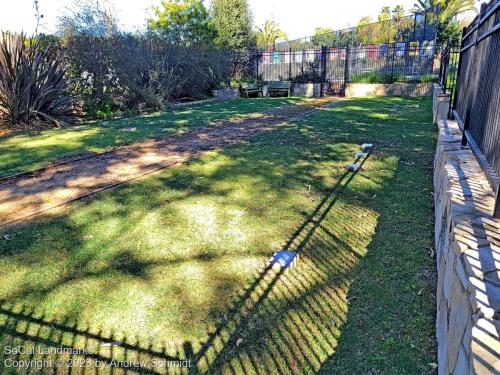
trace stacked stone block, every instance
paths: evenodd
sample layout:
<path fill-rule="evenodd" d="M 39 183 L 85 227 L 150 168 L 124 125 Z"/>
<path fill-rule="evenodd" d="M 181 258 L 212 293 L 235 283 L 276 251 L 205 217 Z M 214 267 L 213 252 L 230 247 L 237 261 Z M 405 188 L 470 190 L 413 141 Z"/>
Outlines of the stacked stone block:
<path fill-rule="evenodd" d="M 495 198 L 494 192 L 478 161 L 469 147 L 461 145 L 462 133 L 455 121 L 438 120 L 439 131 L 434 170 L 435 202 L 435 237 L 438 274 L 436 331 L 438 344 L 438 374 L 500 374 L 500 220 L 492 217 Z"/>

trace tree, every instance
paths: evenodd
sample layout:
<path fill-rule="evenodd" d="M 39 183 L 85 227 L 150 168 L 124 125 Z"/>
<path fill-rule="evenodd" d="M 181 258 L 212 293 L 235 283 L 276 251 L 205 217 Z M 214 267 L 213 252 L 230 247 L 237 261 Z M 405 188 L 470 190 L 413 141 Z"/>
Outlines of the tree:
<path fill-rule="evenodd" d="M 286 40 L 287 38 L 286 34 L 280 29 L 278 24 L 274 21 L 266 20 L 262 28 L 258 28 L 257 35 L 257 43 L 259 47 L 268 48 L 273 48 L 277 40 L 281 39 Z"/>
<path fill-rule="evenodd" d="M 401 5 L 397 5 L 393 8 L 392 13 L 392 18 L 396 20 L 398 20 L 404 18 L 405 14 L 404 7 Z"/>
<path fill-rule="evenodd" d="M 331 28 L 324 28 L 320 27 L 315 29 L 315 32 L 312 38 L 312 42 L 314 46 L 333 46 L 337 41 L 336 32 Z"/>
<path fill-rule="evenodd" d="M 415 12 L 421 12 L 430 7 L 435 7 L 439 6 L 439 21 L 449 21 L 453 19 L 458 15 L 465 12 L 472 11 L 478 11 L 475 7 L 475 0 L 417 0 L 413 10 Z"/>
<path fill-rule="evenodd" d="M 185 46 L 204 46 L 211 45 L 217 33 L 206 9 L 201 0 L 163 0 L 160 7 L 154 7 L 155 18 L 149 20 L 149 29 L 160 33 L 167 37 L 169 41 L 175 44 Z"/>
<path fill-rule="evenodd" d="M 408 17 L 405 17 L 405 11 L 403 5 L 396 5 L 392 10 L 392 16 L 393 22 L 391 26 L 391 41 L 400 41 L 405 39 L 405 35 L 409 32 L 409 27 L 410 21 L 409 23 Z"/>
<path fill-rule="evenodd" d="M 389 20 L 391 17 L 391 12 L 389 6 L 386 6 L 382 7 L 381 11 L 378 16 L 378 21 L 380 22 Z"/>
<path fill-rule="evenodd" d="M 368 17 L 363 17 L 359 20 L 357 25 L 356 28 L 356 40 L 361 44 L 367 44 L 371 41 L 372 31 L 371 29 L 373 21 L 371 17 L 367 16 Z"/>
<path fill-rule="evenodd" d="M 412 11 L 415 13 L 419 13 L 430 7 L 439 7 L 437 38 L 437 43 L 444 43 L 450 40 L 454 43 L 458 42 L 460 35 L 460 30 L 461 26 L 460 22 L 456 20 L 456 16 L 466 12 L 473 11 L 478 12 L 474 5 L 476 1 L 472 0 L 418 0 Z"/>
<path fill-rule="evenodd" d="M 373 26 L 373 31 L 372 38 L 371 42 L 378 43 L 389 42 L 392 38 L 392 33 L 391 27 L 392 21 L 390 21 L 391 17 L 391 12 L 389 6 L 383 6 L 378 16 L 379 23 Z"/>
<path fill-rule="evenodd" d="M 460 22 L 452 19 L 450 20 L 446 20 L 439 22 L 438 29 L 437 44 L 445 44 L 450 42 L 453 44 L 459 44 L 461 36 L 463 27 L 467 26 L 467 22 Z"/>
<path fill-rule="evenodd" d="M 217 36 L 215 40 L 216 45 L 226 48 L 233 49 L 245 49 L 252 48 L 255 44 L 252 32 L 252 17 L 247 0 L 212 0 L 210 12 L 214 25 L 217 30 Z"/>
<path fill-rule="evenodd" d="M 357 26 L 365 26 L 370 24 L 373 23 L 373 19 L 369 16 L 365 16 L 367 17 L 362 17 L 358 22 Z"/>
<path fill-rule="evenodd" d="M 76 35 L 101 36 L 111 36 L 119 33 L 119 29 L 117 19 L 113 14 L 114 12 L 107 2 L 101 2 L 98 0 L 74 0 L 72 9 L 67 8 L 65 13 L 58 18 L 58 34 L 64 37 Z"/>
<path fill-rule="evenodd" d="M 405 11 L 403 5 L 397 5 L 393 8 L 392 13 L 393 24 L 392 27 L 392 35 L 393 37 L 392 41 L 403 41 L 408 39 L 411 34 L 412 36 L 413 30 L 413 18 L 405 16 Z"/>

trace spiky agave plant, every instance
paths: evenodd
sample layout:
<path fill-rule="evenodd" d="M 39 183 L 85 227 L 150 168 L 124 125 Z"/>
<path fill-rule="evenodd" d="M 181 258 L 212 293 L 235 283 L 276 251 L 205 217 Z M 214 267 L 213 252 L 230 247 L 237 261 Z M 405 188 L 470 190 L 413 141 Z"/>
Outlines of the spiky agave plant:
<path fill-rule="evenodd" d="M 39 128 L 49 125 L 60 126 L 71 121 L 74 117 L 73 105 L 74 97 L 68 92 L 68 83 L 65 76 L 66 66 L 59 50 L 42 47 L 39 41 L 28 38 L 23 34 L 2 33 L 0 44 L 0 113 L 11 126 L 19 126 L 31 128 Z"/>

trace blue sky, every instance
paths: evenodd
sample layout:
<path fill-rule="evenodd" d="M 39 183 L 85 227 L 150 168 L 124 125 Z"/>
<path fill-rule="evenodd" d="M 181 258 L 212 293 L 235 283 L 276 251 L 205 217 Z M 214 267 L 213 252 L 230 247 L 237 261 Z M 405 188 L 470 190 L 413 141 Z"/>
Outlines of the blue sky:
<path fill-rule="evenodd" d="M 416 0 L 353 0 L 349 1 L 341 0 L 248 0 L 254 16 L 254 23 L 259 26 L 267 19 L 274 19 L 288 35 L 290 39 L 298 38 L 311 35 L 316 27 L 330 27 L 337 29 L 354 26 L 359 18 L 366 16 L 376 17 L 382 6 L 387 5 L 391 8 L 400 3 L 407 10 L 412 8 Z M 0 0 L 0 30 L 24 31 L 30 33 L 34 30 L 35 20 L 32 0 Z M 144 28 L 145 20 L 151 13 L 151 7 L 159 4 L 161 0 L 100 0 L 111 4 L 115 10 L 124 29 L 133 30 Z M 41 11 L 45 16 L 41 31 L 48 32 L 53 32 L 57 23 L 57 16 L 64 12 L 66 8 L 71 7 L 73 0 L 38 0 Z M 211 0 L 205 0 L 205 4 L 209 6 Z"/>

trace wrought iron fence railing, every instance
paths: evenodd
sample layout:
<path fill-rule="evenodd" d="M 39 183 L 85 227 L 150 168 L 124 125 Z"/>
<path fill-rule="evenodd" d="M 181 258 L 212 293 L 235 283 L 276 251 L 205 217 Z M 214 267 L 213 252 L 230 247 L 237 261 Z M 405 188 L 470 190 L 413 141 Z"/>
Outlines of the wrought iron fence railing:
<path fill-rule="evenodd" d="M 335 88 L 336 93 L 342 94 L 344 86 L 349 82 L 358 83 L 431 82 L 437 80 L 439 73 L 435 69 L 436 47 L 433 41 L 420 42 L 394 43 L 387 44 L 354 46 L 311 48 L 301 50 L 275 51 L 256 51 L 252 59 L 255 63 L 255 76 L 263 81 L 290 80 L 296 83 L 320 83 L 327 84 L 329 88 Z"/>
<path fill-rule="evenodd" d="M 320 33 L 310 36 L 292 40 L 279 42 L 274 45 L 274 50 L 283 51 L 290 49 L 300 49 L 340 46 L 348 44 L 353 45 L 376 44 L 415 41 L 436 41 L 438 25 L 439 6 L 432 6 L 420 12 L 416 12 L 408 16 L 370 23 L 339 30 Z"/>
<path fill-rule="evenodd" d="M 449 108 L 448 115 L 451 116 L 452 115 L 451 110 L 452 112 L 453 101 L 456 85 L 458 69 L 458 64 L 460 53 L 460 46 L 451 44 L 445 46 L 441 52 L 439 70 L 439 79 L 438 81 L 444 92 L 450 94 L 451 99 L 449 104 Z"/>
<path fill-rule="evenodd" d="M 463 130 L 463 144 L 469 143 L 471 147 L 478 155 L 497 193 L 495 216 L 500 217 L 500 199 L 499 195 L 500 185 L 499 179 L 500 171 L 500 70 L 499 66 L 500 56 L 500 0 L 493 0 L 486 4 L 482 4 L 480 13 L 468 27 L 464 28 L 461 45 L 457 80 L 453 103 L 453 115 Z"/>

